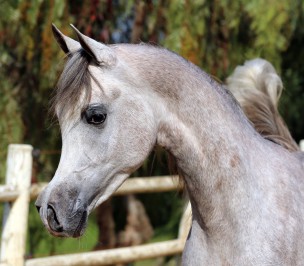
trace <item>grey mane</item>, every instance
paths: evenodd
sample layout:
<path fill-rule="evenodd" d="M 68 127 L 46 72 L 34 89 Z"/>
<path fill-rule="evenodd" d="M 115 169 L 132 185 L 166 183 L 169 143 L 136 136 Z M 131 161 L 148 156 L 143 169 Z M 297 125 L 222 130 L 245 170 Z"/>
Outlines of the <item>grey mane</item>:
<path fill-rule="evenodd" d="M 274 142 L 291 151 L 298 151 L 299 147 L 298 146 L 293 139 L 285 123 L 282 118 L 278 112 L 277 108 L 273 105 L 271 101 L 267 95 L 259 94 L 253 95 L 248 95 L 247 101 L 243 104 L 243 109 L 245 113 L 249 119 L 253 124 L 255 128 L 264 138 Z"/>
<path fill-rule="evenodd" d="M 283 88 L 283 84 L 279 76 L 272 65 L 264 59 L 255 59 L 245 62 L 244 66 L 238 66 L 233 73 L 227 80 L 229 88 L 241 105 L 243 110 L 248 118 L 252 123 L 258 133 L 262 135 L 266 139 L 278 144 L 291 151 L 299 151 L 299 148 L 293 139 L 284 121 L 280 115 L 278 109 L 278 105 Z"/>

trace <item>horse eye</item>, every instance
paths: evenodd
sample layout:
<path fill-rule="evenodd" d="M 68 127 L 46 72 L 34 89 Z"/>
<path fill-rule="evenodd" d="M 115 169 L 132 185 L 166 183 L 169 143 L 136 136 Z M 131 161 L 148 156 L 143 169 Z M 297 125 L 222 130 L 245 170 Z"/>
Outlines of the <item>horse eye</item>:
<path fill-rule="evenodd" d="M 88 124 L 95 125 L 97 126 L 102 124 L 105 122 L 107 115 L 107 109 L 104 105 L 100 104 L 91 104 L 85 109 L 81 115 L 82 119 L 84 119 Z"/>
<path fill-rule="evenodd" d="M 106 117 L 107 115 L 103 113 L 97 113 L 93 114 L 89 115 L 91 116 L 86 116 L 86 120 L 88 124 L 99 125 L 103 123 L 106 119 Z"/>

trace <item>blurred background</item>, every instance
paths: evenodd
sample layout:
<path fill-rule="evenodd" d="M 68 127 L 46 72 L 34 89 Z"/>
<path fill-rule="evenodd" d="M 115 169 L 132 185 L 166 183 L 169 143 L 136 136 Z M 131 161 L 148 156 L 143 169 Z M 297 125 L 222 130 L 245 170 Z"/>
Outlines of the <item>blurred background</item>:
<path fill-rule="evenodd" d="M 261 57 L 271 62 L 282 77 L 285 88 L 280 105 L 280 111 L 296 141 L 304 138 L 304 5 L 302 0 L 193 0 L 95 0 L 89 1 L 33 0 L 29 1 L 15 0 L 0 0 L 0 177 L 3 184 L 5 173 L 6 150 L 9 143 L 26 143 L 34 146 L 34 167 L 32 182 L 49 181 L 53 175 L 59 160 L 61 143 L 59 127 L 56 120 L 48 113 L 49 105 L 59 74 L 63 67 L 64 55 L 52 36 L 51 23 L 55 23 L 62 32 L 71 37 L 75 36 L 68 24 L 73 24 L 83 33 L 99 41 L 110 44 L 124 42 L 133 43 L 146 42 L 163 46 L 185 57 L 218 79 L 224 81 L 237 65 L 243 64 L 245 60 Z M 43 227 L 34 207 L 30 207 L 30 214 L 27 253 L 28 257 L 84 251 L 122 245 L 118 239 L 126 229 L 129 198 L 115 197 L 109 205 L 107 210 L 113 217 L 113 240 L 100 240 L 100 234 L 109 230 L 102 227 L 100 211 L 92 215 L 87 233 L 83 238 L 75 240 L 57 239 L 49 236 Z M 144 241 L 154 241 L 176 237 L 183 202 L 178 192 L 138 196 L 151 229 Z M 160 149 L 156 148 L 140 170 L 134 176 L 169 175 L 167 157 Z M 138 265 L 156 265 L 154 261 Z M 157 262 L 162 265 L 171 258 Z"/>

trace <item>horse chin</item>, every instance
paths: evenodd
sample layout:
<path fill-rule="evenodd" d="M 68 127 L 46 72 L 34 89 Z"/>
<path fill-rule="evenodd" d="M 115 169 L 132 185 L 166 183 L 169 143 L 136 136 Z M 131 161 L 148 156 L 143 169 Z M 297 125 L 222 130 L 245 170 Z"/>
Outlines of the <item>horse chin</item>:
<path fill-rule="evenodd" d="M 49 233 L 53 236 L 60 238 L 66 238 L 70 236 L 66 233 L 62 232 L 59 232 L 61 233 L 51 230 L 52 229 L 48 229 Z"/>

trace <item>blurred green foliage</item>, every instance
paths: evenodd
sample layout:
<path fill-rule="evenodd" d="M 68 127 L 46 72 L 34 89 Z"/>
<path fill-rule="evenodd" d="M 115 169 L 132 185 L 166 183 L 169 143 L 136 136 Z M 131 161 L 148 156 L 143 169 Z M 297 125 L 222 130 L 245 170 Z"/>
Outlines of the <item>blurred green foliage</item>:
<path fill-rule="evenodd" d="M 124 42 L 149 42 L 162 45 L 180 54 L 213 75 L 223 80 L 228 76 L 237 65 L 255 57 L 262 57 L 270 61 L 282 76 L 286 89 L 282 98 L 281 111 L 296 140 L 304 139 L 304 64 L 304 52 L 302 48 L 304 41 L 304 5 L 302 0 L 272 0 L 266 1 L 232 0 L 126 0 L 63 1 L 59 0 L 13 0 L 0 2 L 0 157 L 0 179 L 3 183 L 7 145 L 11 143 L 30 143 L 37 149 L 34 170 L 33 182 L 42 180 L 47 181 L 53 174 L 59 159 L 60 145 L 60 133 L 57 124 L 48 113 L 48 105 L 57 79 L 63 66 L 64 56 L 52 37 L 51 28 L 52 21 L 65 34 L 74 37 L 68 24 L 73 23 L 85 34 L 105 43 Z M 161 152 L 156 151 L 154 157 L 150 157 L 150 162 L 159 161 L 156 165 L 146 162 L 136 175 L 167 174 L 166 163 L 160 163 L 164 159 Z M 30 227 L 30 233 L 33 243 L 46 236 Z M 155 225 L 160 225 L 156 213 L 152 209 L 147 209 Z M 38 223 L 32 213 L 30 224 Z M 172 210 L 172 221 L 178 220 Z M 155 199 L 155 205 L 163 205 Z M 29 247 L 34 247 L 30 242 Z"/>

